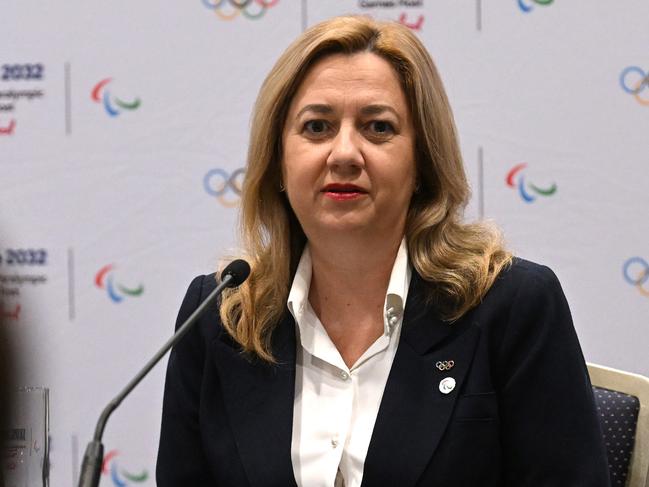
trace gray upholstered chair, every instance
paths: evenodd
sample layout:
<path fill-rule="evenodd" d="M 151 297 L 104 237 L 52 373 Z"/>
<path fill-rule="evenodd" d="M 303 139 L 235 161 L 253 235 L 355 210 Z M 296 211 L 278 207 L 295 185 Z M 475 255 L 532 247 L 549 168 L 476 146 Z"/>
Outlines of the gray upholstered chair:
<path fill-rule="evenodd" d="M 589 371 L 606 445 L 611 476 L 612 487 L 649 487 L 649 378 L 639 375 L 593 364 L 588 364 Z"/>

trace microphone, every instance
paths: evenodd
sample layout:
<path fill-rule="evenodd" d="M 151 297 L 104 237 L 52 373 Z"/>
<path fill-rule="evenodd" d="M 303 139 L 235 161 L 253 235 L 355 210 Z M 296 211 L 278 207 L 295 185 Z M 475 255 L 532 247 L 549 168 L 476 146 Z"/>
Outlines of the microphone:
<path fill-rule="evenodd" d="M 237 287 L 247 279 L 250 273 L 250 265 L 244 260 L 240 259 L 236 259 L 229 264 L 223 271 L 221 275 L 221 280 L 222 284 L 226 279 L 231 278 L 230 284 L 226 287 Z"/>
<path fill-rule="evenodd" d="M 170 338 L 154 356 L 112 401 L 103 410 L 97 423 L 93 440 L 87 445 L 82 464 L 78 487 L 98 487 L 100 474 L 103 461 L 104 449 L 101 439 L 108 419 L 112 413 L 167 352 L 186 334 L 214 300 L 220 295 L 225 288 L 236 287 L 243 283 L 248 278 L 250 271 L 250 265 L 244 260 L 238 259 L 233 261 L 223 270 L 219 284 L 179 328 L 175 334 Z"/>

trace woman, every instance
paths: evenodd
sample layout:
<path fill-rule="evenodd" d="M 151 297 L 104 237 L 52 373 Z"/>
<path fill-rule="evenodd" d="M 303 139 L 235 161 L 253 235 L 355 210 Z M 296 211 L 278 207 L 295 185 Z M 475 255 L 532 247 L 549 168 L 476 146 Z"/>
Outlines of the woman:
<path fill-rule="evenodd" d="M 405 27 L 357 17 L 328 20 L 308 30 L 289 47 L 266 78 L 256 103 L 242 204 L 242 226 L 253 271 L 245 284 L 229 293 L 172 352 L 168 366 L 157 474 L 158 485 L 348 486 L 608 486 L 606 461 L 587 373 L 561 287 L 550 269 L 509 256 L 496 232 L 481 224 L 462 224 L 461 215 L 469 194 L 449 105 L 436 69 L 424 47 Z M 216 284 L 214 275 L 193 280 L 178 316 L 181 323 Z"/>

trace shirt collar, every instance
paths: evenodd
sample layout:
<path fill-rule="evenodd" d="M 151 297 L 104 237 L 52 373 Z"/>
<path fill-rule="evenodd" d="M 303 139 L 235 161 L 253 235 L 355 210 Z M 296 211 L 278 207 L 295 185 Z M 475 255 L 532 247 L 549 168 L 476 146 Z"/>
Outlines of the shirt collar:
<path fill-rule="evenodd" d="M 298 324 L 302 321 L 308 300 L 312 271 L 312 262 L 309 247 L 307 242 L 302 253 L 293 281 L 289 294 L 287 302 L 288 308 L 295 320 Z"/>
<path fill-rule="evenodd" d="M 393 333 L 397 325 L 401 323 L 407 297 L 412 272 L 409 263 L 407 245 L 404 237 L 401 242 L 392 269 L 384 303 L 384 332 L 388 337 Z M 307 308 L 310 285 L 312 274 L 312 262 L 308 242 L 304 249 L 296 271 L 287 301 L 287 305 L 297 324 L 302 335 L 304 323 L 303 317 Z"/>
<path fill-rule="evenodd" d="M 408 259 L 408 252 L 405 238 L 403 238 L 396 256 L 386 294 L 384 309 L 384 319 L 385 333 L 388 335 L 394 331 L 395 325 L 401 321 L 403 315 L 412 273 Z"/>

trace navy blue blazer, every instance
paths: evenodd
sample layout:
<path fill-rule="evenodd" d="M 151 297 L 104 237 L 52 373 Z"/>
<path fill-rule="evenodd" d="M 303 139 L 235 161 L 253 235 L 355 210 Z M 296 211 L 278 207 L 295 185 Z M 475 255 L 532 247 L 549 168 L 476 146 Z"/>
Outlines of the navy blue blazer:
<path fill-rule="evenodd" d="M 402 334 L 380 406 L 364 467 L 363 486 L 530 487 L 609 487 L 607 461 L 587 371 L 563 292 L 555 275 L 547 268 L 517 258 L 499 277 L 479 305 L 452 324 L 441 320 L 434 306 L 425 303 L 425 282 L 414 272 L 404 315 Z M 156 476 L 159 487 L 244 486 L 295 486 L 291 457 L 296 345 L 295 324 L 288 311 L 273 333 L 272 344 L 277 365 L 248 359 L 221 327 L 216 304 L 171 352 L 167 371 Z M 180 309 L 178 323 L 184 321 L 215 286 L 214 275 L 197 277 L 191 284 Z M 448 394 L 440 393 L 439 382 L 448 376 L 456 380 L 456 387 Z M 440 372 L 435 363 L 452 360 L 455 366 Z"/>

